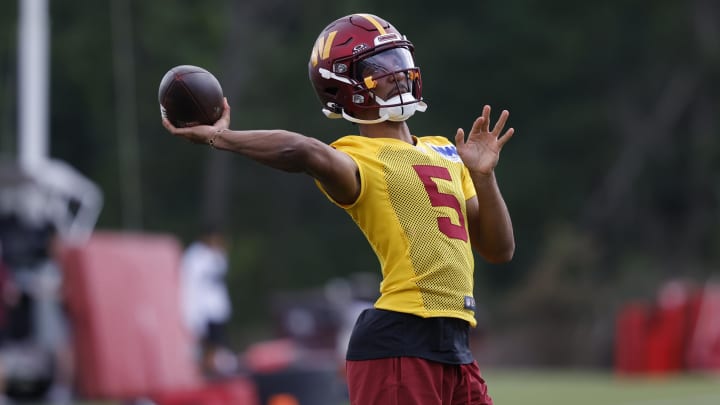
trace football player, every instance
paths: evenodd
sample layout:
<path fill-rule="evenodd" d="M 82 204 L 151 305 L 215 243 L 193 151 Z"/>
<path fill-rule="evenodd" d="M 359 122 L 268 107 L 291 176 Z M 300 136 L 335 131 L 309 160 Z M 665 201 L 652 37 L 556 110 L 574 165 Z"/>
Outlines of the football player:
<path fill-rule="evenodd" d="M 271 167 L 290 172 L 303 172 L 313 177 L 319 189 L 335 204 L 346 211 L 361 229 L 380 261 L 382 277 L 379 299 L 358 318 L 348 346 L 346 368 L 350 398 L 353 405 L 489 404 L 493 403 L 469 345 L 469 330 L 476 325 L 473 280 L 474 265 L 473 250 L 490 263 L 508 262 L 514 254 L 515 245 L 511 219 L 494 174 L 502 148 L 514 134 L 513 128 L 504 130 L 509 113 L 503 110 L 493 126 L 490 121 L 491 108 L 486 105 L 467 134 L 459 127 L 453 142 L 442 136 L 414 136 L 406 120 L 427 108 L 422 96 L 421 70 L 415 65 L 413 44 L 387 21 L 371 14 L 352 14 L 333 21 L 320 34 L 313 47 L 308 65 L 310 78 L 327 118 L 341 118 L 357 124 L 359 134 L 345 136 L 328 145 L 317 139 L 286 130 L 230 130 L 230 109 L 226 101 L 222 118 L 213 125 L 177 129 L 164 119 L 163 124 L 175 136 L 243 155 Z"/>

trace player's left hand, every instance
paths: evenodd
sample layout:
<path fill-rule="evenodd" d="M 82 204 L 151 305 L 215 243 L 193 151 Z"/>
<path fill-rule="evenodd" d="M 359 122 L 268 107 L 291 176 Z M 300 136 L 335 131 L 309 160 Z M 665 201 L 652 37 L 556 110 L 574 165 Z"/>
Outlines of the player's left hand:
<path fill-rule="evenodd" d="M 470 132 L 466 139 L 464 129 L 458 128 L 455 139 L 457 151 L 464 163 L 472 173 L 488 176 L 492 173 L 498 162 L 500 152 L 503 147 L 514 134 L 514 128 L 510 128 L 503 133 L 509 114 L 508 110 L 503 110 L 497 121 L 490 131 L 490 117 L 491 107 L 485 104 L 482 115 L 475 120 Z"/>
<path fill-rule="evenodd" d="M 213 136 L 219 132 L 229 128 L 230 120 L 230 108 L 226 98 L 224 101 L 224 107 L 222 115 L 213 125 L 200 125 L 189 127 L 179 128 L 174 126 L 167 118 L 163 117 L 162 122 L 163 126 L 173 135 L 186 139 L 194 143 L 203 144 L 209 144 Z"/>

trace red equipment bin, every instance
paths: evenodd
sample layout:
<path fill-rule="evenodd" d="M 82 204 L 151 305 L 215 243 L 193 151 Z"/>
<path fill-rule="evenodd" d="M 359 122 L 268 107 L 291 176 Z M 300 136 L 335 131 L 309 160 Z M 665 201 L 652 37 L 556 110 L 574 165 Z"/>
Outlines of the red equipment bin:
<path fill-rule="evenodd" d="M 162 235 L 99 233 L 94 235 L 85 246 L 66 248 L 62 258 L 66 299 L 72 322 L 74 345 L 76 354 L 78 389 L 83 397 L 105 399 L 130 399 L 143 397 L 155 392 L 188 389 L 202 385 L 202 380 L 194 358 L 192 338 L 184 327 L 181 317 L 179 295 L 179 264 L 182 246 L 174 237 Z"/>
<path fill-rule="evenodd" d="M 639 302 L 633 302 L 625 305 L 620 311 L 617 317 L 615 335 L 615 371 L 622 374 L 634 374 L 646 372 L 647 362 L 646 344 L 648 335 L 648 328 L 650 317 L 650 310 L 647 304 Z"/>

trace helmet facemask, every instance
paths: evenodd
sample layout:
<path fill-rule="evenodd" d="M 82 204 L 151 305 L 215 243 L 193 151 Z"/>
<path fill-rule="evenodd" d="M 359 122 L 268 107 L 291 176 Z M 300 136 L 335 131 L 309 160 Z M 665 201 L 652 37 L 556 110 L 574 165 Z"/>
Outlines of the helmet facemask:
<path fill-rule="evenodd" d="M 388 120 L 397 122 L 407 120 L 417 111 L 425 111 L 427 106 L 421 99 L 421 80 L 419 68 L 415 67 L 413 58 L 409 49 L 405 47 L 392 47 L 363 57 L 353 61 L 350 73 L 358 84 L 351 100 L 358 110 L 366 110 L 377 109 L 378 117 L 369 121 L 380 122 Z M 378 84 L 382 81 L 391 82 L 394 86 L 385 94 L 379 94 Z M 345 118 L 353 121 L 354 116 L 349 118 L 344 114 Z M 358 120 L 362 122 L 367 120 Z"/>

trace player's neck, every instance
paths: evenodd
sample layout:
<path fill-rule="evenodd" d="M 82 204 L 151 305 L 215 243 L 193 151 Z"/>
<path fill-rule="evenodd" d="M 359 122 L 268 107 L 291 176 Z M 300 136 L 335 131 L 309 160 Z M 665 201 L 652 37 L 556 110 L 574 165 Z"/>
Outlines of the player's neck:
<path fill-rule="evenodd" d="M 374 124 L 359 124 L 359 130 L 361 135 L 371 138 L 391 138 L 401 140 L 413 144 L 414 142 L 408 126 L 405 121 L 400 122 L 388 121 Z"/>

